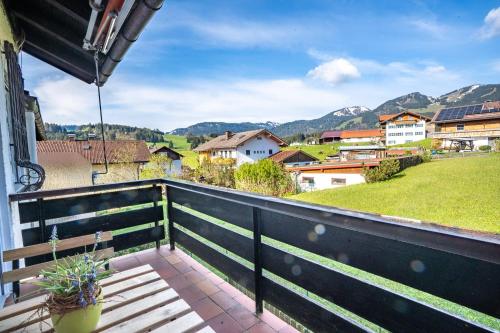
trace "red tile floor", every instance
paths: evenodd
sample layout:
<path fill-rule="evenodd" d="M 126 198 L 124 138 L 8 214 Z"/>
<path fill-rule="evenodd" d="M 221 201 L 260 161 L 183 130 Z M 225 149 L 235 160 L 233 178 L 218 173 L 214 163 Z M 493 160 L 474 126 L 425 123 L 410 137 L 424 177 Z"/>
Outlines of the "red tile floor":
<path fill-rule="evenodd" d="M 217 332 L 237 333 L 242 332 L 278 332 L 282 333 L 299 332 L 267 310 L 257 317 L 255 313 L 255 304 L 253 300 L 216 275 L 185 253 L 178 249 L 171 252 L 167 246 L 162 246 L 160 250 L 152 249 L 111 259 L 111 268 L 120 271 L 149 263 L 171 287 L 175 289 L 182 298 Z"/>

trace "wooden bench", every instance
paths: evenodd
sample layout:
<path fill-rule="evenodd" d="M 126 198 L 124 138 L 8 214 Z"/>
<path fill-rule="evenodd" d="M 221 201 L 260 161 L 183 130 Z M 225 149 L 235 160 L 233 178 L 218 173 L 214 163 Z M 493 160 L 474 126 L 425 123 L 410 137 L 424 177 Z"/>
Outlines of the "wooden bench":
<path fill-rule="evenodd" d="M 3 262 L 13 262 L 13 270 L 2 273 L 1 280 L 2 285 L 9 283 L 14 283 L 14 300 L 19 297 L 19 281 L 38 276 L 42 270 L 50 269 L 55 263 L 54 261 L 49 261 L 29 266 L 23 268 L 19 268 L 19 260 L 52 253 L 52 246 L 48 243 L 43 243 L 15 249 L 7 250 L 3 252 Z M 63 251 L 92 245 L 93 246 L 96 240 L 94 234 L 59 240 L 56 247 L 57 251 Z M 114 254 L 114 248 L 107 248 L 106 244 L 113 239 L 111 231 L 102 232 L 99 243 L 102 243 L 102 249 L 95 252 L 96 256 L 101 259 L 111 258 Z"/>

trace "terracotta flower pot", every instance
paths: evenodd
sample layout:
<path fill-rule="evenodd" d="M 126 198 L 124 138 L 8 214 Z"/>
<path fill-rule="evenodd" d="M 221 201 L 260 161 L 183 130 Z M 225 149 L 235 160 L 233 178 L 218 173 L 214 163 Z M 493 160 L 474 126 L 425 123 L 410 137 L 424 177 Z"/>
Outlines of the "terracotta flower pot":
<path fill-rule="evenodd" d="M 56 333 L 90 333 L 95 329 L 100 319 L 102 308 L 102 301 L 103 297 L 100 290 L 99 295 L 96 299 L 97 301 L 95 305 L 91 304 L 84 308 L 74 310 L 63 315 L 53 314 L 51 316 L 53 327 Z"/>

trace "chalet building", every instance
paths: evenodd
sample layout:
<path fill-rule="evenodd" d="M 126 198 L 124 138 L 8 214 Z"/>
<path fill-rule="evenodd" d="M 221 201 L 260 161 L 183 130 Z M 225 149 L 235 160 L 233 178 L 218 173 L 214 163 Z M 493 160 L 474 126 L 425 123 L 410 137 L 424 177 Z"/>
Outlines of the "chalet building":
<path fill-rule="evenodd" d="M 432 120 L 435 129 L 432 137 L 440 142 L 442 148 L 457 149 L 457 150 L 464 149 L 476 150 L 481 146 L 487 145 L 494 146 L 495 140 L 500 139 L 500 100 L 493 102 L 487 102 L 480 104 L 458 107 L 445 108 L 436 113 Z"/>
<path fill-rule="evenodd" d="M 37 141 L 37 152 L 39 156 L 43 156 L 42 161 L 46 161 L 49 168 L 46 172 L 46 179 L 52 179 L 58 184 L 58 188 L 77 186 L 83 186 L 88 184 L 88 179 L 95 184 L 100 184 L 121 181 L 125 181 L 138 180 L 142 166 L 150 160 L 150 153 L 145 142 L 141 140 L 128 140 L 106 141 L 106 159 L 104 157 L 102 141 L 98 140 L 84 140 L 80 141 L 60 140 Z M 72 164 L 65 160 L 68 156 L 67 153 L 75 153 L 80 155 L 91 164 L 90 174 L 82 174 L 81 173 L 88 169 L 84 166 L 76 168 Z M 72 156 L 71 159 L 75 164 L 80 164 L 81 159 Z M 108 164 L 108 172 L 106 173 L 105 163 L 107 160 Z M 79 184 L 74 184 L 75 179 L 80 179 Z"/>
<path fill-rule="evenodd" d="M 340 141 L 344 143 L 372 142 L 376 143 L 380 142 L 382 138 L 382 132 L 378 129 L 364 129 L 362 130 L 348 130 L 342 131 L 340 136 L 341 140 Z"/>
<path fill-rule="evenodd" d="M 350 185 L 365 183 L 365 179 L 363 173 L 365 168 L 371 168 L 379 166 L 379 161 L 366 161 L 362 162 L 356 162 L 329 164 L 319 164 L 286 168 L 290 172 L 297 186 L 303 191 L 308 191 L 335 188 Z"/>
<path fill-rule="evenodd" d="M 320 144 L 335 142 L 339 142 L 341 141 L 341 137 L 342 131 L 340 130 L 336 130 L 338 131 L 326 131 L 321 134 L 319 141 Z"/>
<path fill-rule="evenodd" d="M 309 165 L 319 163 L 319 160 L 313 156 L 301 150 L 284 150 L 286 151 L 281 151 L 274 154 L 269 157 L 273 161 L 283 165 L 286 167 L 299 166 Z"/>
<path fill-rule="evenodd" d="M 260 129 L 245 132 L 233 133 L 228 131 L 221 135 L 195 148 L 194 151 L 199 153 L 200 162 L 206 159 L 225 158 L 234 158 L 237 166 L 245 163 L 251 163 L 268 157 L 278 152 L 280 148 L 287 145 L 286 142 L 269 131 L 265 129 Z"/>
<path fill-rule="evenodd" d="M 408 111 L 403 111 L 403 112 L 396 114 L 379 115 L 379 123 L 384 139 L 386 146 L 408 143 L 422 140 L 426 138 L 426 124 L 431 121 L 431 119 L 420 114 Z"/>
<path fill-rule="evenodd" d="M 369 160 L 382 159 L 386 157 L 386 148 L 382 146 L 374 145 L 370 145 L 366 146 L 343 146 L 339 147 L 340 162 L 359 160 Z"/>
<path fill-rule="evenodd" d="M 176 176 L 182 174 L 182 159 L 183 155 L 179 153 L 172 149 L 165 146 L 160 147 L 156 147 L 150 148 L 151 155 L 160 155 L 167 156 L 171 161 L 170 165 L 165 169 L 165 173 L 170 176 Z"/>

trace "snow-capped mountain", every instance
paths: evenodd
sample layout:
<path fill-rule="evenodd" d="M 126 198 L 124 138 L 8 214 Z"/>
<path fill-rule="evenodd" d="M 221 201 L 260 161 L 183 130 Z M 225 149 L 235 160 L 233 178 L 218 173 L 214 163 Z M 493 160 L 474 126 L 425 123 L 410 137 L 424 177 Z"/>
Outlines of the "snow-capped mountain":
<path fill-rule="evenodd" d="M 367 112 L 371 111 L 368 107 L 362 106 L 352 106 L 350 107 L 345 107 L 336 111 L 332 112 L 334 116 L 356 116 L 365 112 Z"/>

